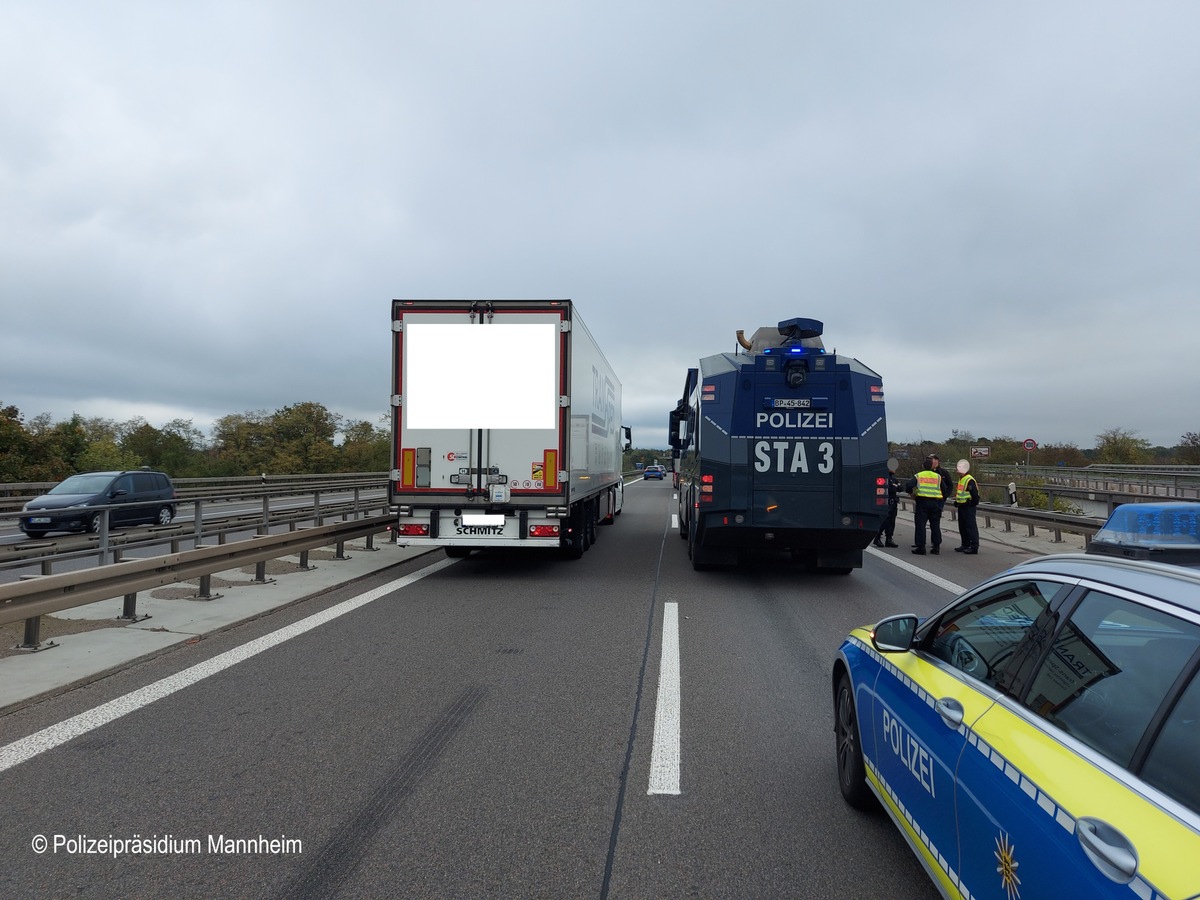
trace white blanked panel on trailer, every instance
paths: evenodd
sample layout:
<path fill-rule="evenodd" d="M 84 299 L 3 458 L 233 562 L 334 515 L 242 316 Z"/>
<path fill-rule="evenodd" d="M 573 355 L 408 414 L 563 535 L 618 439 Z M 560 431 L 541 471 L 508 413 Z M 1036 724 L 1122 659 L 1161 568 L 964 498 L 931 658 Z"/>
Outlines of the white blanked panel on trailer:
<path fill-rule="evenodd" d="M 393 356 L 392 420 L 393 458 L 388 499 L 398 510 L 397 541 L 403 546 L 443 547 L 454 557 L 487 547 L 561 547 L 565 556 L 577 558 L 595 541 L 597 525 L 611 522 L 620 509 L 625 428 L 621 427 L 621 385 L 570 300 L 394 300 L 392 304 Z"/>

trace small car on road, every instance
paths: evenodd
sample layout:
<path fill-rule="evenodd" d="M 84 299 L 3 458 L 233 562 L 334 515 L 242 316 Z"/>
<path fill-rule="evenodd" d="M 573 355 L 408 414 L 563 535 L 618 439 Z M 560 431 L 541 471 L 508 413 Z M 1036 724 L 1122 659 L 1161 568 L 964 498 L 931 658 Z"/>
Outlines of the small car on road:
<path fill-rule="evenodd" d="M 928 619 L 902 614 L 850 632 L 836 655 L 831 674 L 838 783 L 846 802 L 860 809 L 882 804 L 944 896 L 954 898 L 1108 897 L 1127 898 L 1197 897 L 1200 893 L 1200 571 L 1154 562 L 1072 554 L 1031 559 L 974 587 Z"/>
<path fill-rule="evenodd" d="M 643 476 L 645 480 L 654 479 L 663 480 L 665 477 L 665 467 L 661 465 L 649 465 L 644 469 Z"/>
<path fill-rule="evenodd" d="M 170 478 L 162 472 L 142 469 L 131 471 L 114 471 L 76 474 L 69 477 L 46 493 L 27 502 L 23 507 L 18 526 L 27 536 L 37 539 L 55 531 L 98 532 L 102 513 L 94 507 L 116 505 L 110 512 L 110 524 L 115 525 L 146 523 L 169 525 L 175 515 L 177 495 Z"/>

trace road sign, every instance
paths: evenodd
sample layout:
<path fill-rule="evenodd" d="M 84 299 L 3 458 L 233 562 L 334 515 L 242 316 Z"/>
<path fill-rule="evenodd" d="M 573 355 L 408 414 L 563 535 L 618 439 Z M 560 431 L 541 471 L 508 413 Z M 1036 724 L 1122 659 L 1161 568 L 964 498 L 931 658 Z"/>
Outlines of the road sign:
<path fill-rule="evenodd" d="M 1037 442 L 1033 439 L 1026 439 L 1023 443 L 1023 447 L 1028 451 L 1032 451 L 1037 449 Z"/>
<path fill-rule="evenodd" d="M 990 455 L 990 447 L 984 446 L 974 446 L 970 448 L 970 454 L 971 458 L 988 458 Z"/>

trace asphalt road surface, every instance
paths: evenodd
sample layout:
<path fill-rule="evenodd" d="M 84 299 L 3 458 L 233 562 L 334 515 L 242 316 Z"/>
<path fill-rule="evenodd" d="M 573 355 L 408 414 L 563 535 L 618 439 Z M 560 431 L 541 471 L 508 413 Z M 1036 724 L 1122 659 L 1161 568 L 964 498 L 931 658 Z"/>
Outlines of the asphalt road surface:
<path fill-rule="evenodd" d="M 947 590 L 873 552 L 851 576 L 813 575 L 779 559 L 728 571 L 694 572 L 672 522 L 673 491 L 669 481 L 630 484 L 623 513 L 579 562 L 536 553 L 480 554 L 454 562 L 432 554 L 157 657 L 110 677 L 0 718 L 1 897 L 673 897 L 930 898 L 937 893 L 886 815 L 857 813 L 843 803 L 836 785 L 829 671 L 839 640 L 851 626 L 900 611 L 931 612 L 950 599 Z M 965 586 L 1017 560 L 1017 555 L 911 557 L 907 532 L 897 532 L 905 558 Z"/>

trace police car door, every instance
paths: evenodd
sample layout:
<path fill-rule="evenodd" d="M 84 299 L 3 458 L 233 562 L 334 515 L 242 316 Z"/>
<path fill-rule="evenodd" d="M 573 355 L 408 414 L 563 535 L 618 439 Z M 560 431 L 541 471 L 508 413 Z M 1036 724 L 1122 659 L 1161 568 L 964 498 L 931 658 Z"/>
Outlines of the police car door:
<path fill-rule="evenodd" d="M 1015 685 L 1024 702 L 1004 697 L 974 724 L 958 773 L 962 884 L 972 897 L 1193 897 L 1200 891 L 1200 836 L 1195 829 L 1200 817 L 1132 777 L 1126 769 L 1147 755 L 1143 740 L 1161 709 L 1165 713 L 1180 675 L 1200 649 L 1200 625 L 1131 602 L 1108 590 L 1086 592 L 1046 650 L 1033 660 L 1027 687 Z M 1194 781 L 1195 746 L 1188 753 Z"/>
<path fill-rule="evenodd" d="M 880 675 L 875 723 L 879 772 L 904 821 L 911 824 L 910 840 L 919 841 L 918 849 L 928 853 L 926 864 L 936 867 L 934 874 L 960 889 L 959 846 L 955 814 L 957 769 L 973 724 L 990 708 L 999 695 L 993 675 L 1022 640 L 1046 603 L 1041 592 L 1024 577 L 990 585 L 967 595 L 922 629 L 915 653 L 886 658 L 895 668 Z"/>

